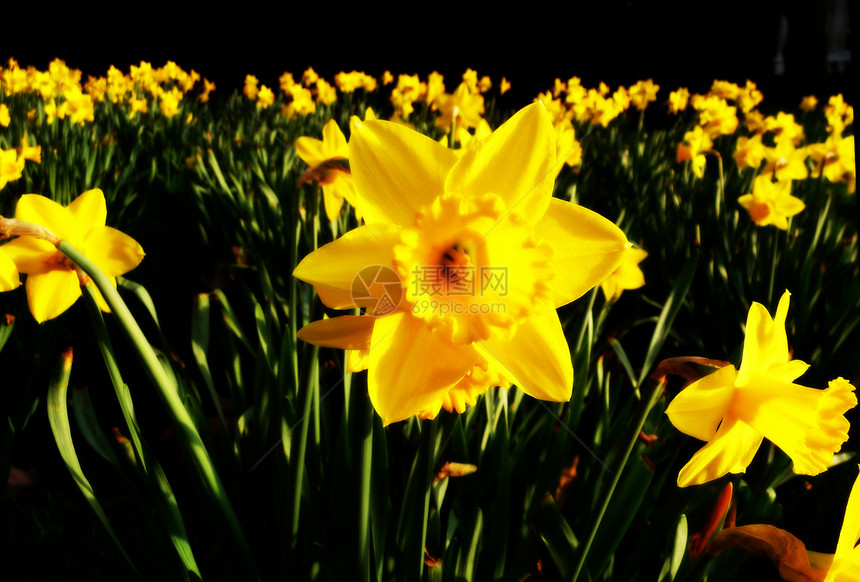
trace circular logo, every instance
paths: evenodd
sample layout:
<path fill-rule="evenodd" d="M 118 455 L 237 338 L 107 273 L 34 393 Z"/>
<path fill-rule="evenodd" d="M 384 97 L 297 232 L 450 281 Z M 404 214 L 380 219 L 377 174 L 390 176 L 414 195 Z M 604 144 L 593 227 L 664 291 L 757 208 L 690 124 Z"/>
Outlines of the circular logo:
<path fill-rule="evenodd" d="M 403 287 L 401 279 L 393 269 L 384 265 L 371 265 L 360 270 L 353 279 L 351 287 L 351 295 L 354 302 L 358 307 L 366 309 L 366 313 L 379 316 L 390 314 L 399 306 L 403 296 Z"/>

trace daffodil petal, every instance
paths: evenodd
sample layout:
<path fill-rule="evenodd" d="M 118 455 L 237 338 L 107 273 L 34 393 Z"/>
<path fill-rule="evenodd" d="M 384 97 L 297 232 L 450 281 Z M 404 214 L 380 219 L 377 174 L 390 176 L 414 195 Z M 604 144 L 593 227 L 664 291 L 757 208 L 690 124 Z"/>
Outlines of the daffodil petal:
<path fill-rule="evenodd" d="M 748 314 L 742 360 L 737 381 L 737 386 L 744 386 L 749 380 L 749 376 L 753 370 L 766 370 L 775 366 L 786 364 L 790 359 L 785 323 L 789 303 L 790 293 L 786 290 L 779 302 L 775 316 L 773 320 L 764 305 L 754 302 L 751 307 Z"/>
<path fill-rule="evenodd" d="M 328 347 L 349 350 L 365 350 L 369 348 L 374 325 L 377 318 L 370 316 L 357 316 L 345 315 L 332 318 L 328 318 L 312 322 L 298 331 L 297 335 L 300 340 L 323 347 Z"/>
<path fill-rule="evenodd" d="M 25 285 L 30 310 L 36 321 L 40 323 L 59 316 L 75 303 L 81 295 L 80 284 L 76 272 L 63 269 L 54 269 L 46 272 L 28 276 Z"/>
<path fill-rule="evenodd" d="M 105 226 L 107 214 L 106 203 L 102 190 L 98 189 L 92 189 L 82 193 L 71 202 L 67 208 L 73 217 L 77 226 L 81 232 L 88 232 L 93 229 L 97 229 Z"/>
<path fill-rule="evenodd" d="M 575 300 L 613 273 L 620 263 L 629 244 L 625 235 L 615 224 L 598 214 L 579 205 L 552 197 L 545 215 L 535 224 L 535 232 L 553 245 L 555 251 L 553 262 L 555 277 L 549 282 L 554 305 L 558 307 Z"/>
<path fill-rule="evenodd" d="M 59 238 L 73 240 L 79 231 L 77 226 L 69 209 L 44 196 L 35 194 L 23 194 L 16 205 L 15 217 L 20 220 L 36 224 L 46 228 Z"/>
<path fill-rule="evenodd" d="M 3 251 L 15 264 L 20 273 L 32 274 L 45 272 L 53 268 L 49 263 L 50 259 L 58 253 L 56 247 L 47 241 L 28 236 L 22 236 L 10 241 L 3 245 Z"/>
<path fill-rule="evenodd" d="M 454 344 L 430 329 L 423 320 L 407 312 L 400 311 L 388 316 L 378 318 L 374 326 L 369 352 L 368 369 L 368 389 L 372 404 L 386 425 L 417 415 L 433 417 L 441 408 L 444 396 L 481 358 L 471 345 Z"/>
<path fill-rule="evenodd" d="M 20 280 L 19 273 L 13 260 L 4 252 L 0 248 L 0 292 L 7 291 L 17 288 L 20 284 Z"/>
<path fill-rule="evenodd" d="M 367 224 L 386 223 L 405 226 L 412 224 L 419 209 L 427 205 L 444 192 L 444 180 L 450 169 L 458 159 L 455 153 L 430 138 L 396 123 L 376 120 L 357 123 L 349 142 L 349 158 L 358 197 L 359 204 Z"/>
<path fill-rule="evenodd" d="M 473 344 L 481 355 L 500 373 L 530 396 L 542 400 L 563 402 L 571 398 L 573 383 L 573 370 L 570 352 L 556 309 L 545 309 L 544 311 L 533 315 L 524 322 L 518 325 L 512 339 L 506 340 L 493 337 Z"/>
<path fill-rule="evenodd" d="M 789 195 L 777 199 L 775 203 L 775 210 L 777 214 L 786 217 L 790 217 L 798 214 L 805 209 L 805 203 L 798 198 Z"/>
<path fill-rule="evenodd" d="M 382 224 L 361 226 L 346 233 L 338 239 L 319 248 L 304 258 L 294 270 L 293 275 L 299 279 L 313 285 L 323 303 L 332 309 L 346 309 L 356 307 L 352 294 L 353 282 L 362 269 L 376 265 L 391 267 L 394 255 L 393 249 L 398 240 L 399 228 Z"/>
<path fill-rule="evenodd" d="M 680 470 L 677 482 L 679 487 L 702 484 L 719 478 L 729 473 L 742 473 L 752 461 L 764 437 L 759 432 L 742 421 L 738 420 L 727 421 L 721 424 L 714 438 L 693 455 L 692 459 Z"/>
<path fill-rule="evenodd" d="M 522 109 L 476 146 L 463 152 L 457 164 L 452 168 L 445 185 L 445 191 L 476 196 L 495 194 L 503 198 L 507 211 L 514 211 L 529 220 L 535 220 L 544 214 L 552 196 L 556 171 L 556 138 L 550 117 L 544 106 L 539 101 Z"/>
<path fill-rule="evenodd" d="M 325 214 L 330 222 L 335 221 L 338 217 L 343 204 L 343 198 L 336 195 L 333 189 L 325 185 L 322 185 Z"/>
<path fill-rule="evenodd" d="M 335 120 L 331 119 L 325 125 L 322 130 L 323 140 L 325 147 L 325 153 L 329 159 L 338 158 L 348 158 L 348 146 L 346 138 Z"/>
<path fill-rule="evenodd" d="M 719 425 L 732 403 L 735 391 L 734 384 L 737 373 L 734 366 L 729 365 L 721 368 L 689 385 L 676 395 L 670 403 L 665 412 L 674 426 L 680 431 L 703 441 L 710 441 L 716 433 Z"/>
<path fill-rule="evenodd" d="M 860 475 L 858 475 L 851 490 L 837 544 L 833 567 L 839 570 L 852 567 L 855 575 L 860 574 L 860 547 L 855 547 L 860 537 Z"/>
<path fill-rule="evenodd" d="M 302 161 L 312 168 L 316 167 L 328 159 L 326 156 L 323 142 L 321 140 L 306 136 L 301 136 L 296 139 L 295 144 L 296 152 Z"/>
<path fill-rule="evenodd" d="M 138 266 L 144 257 L 143 249 L 137 241 L 125 233 L 110 227 L 102 226 L 91 231 L 86 237 L 83 249 L 79 249 L 108 276 L 115 277 L 124 274 Z"/>
<path fill-rule="evenodd" d="M 108 313 L 112 312 L 110 308 L 99 289 L 93 284 L 91 288 L 92 294 L 97 306 L 103 312 Z M 113 288 L 116 289 L 117 285 L 116 278 L 110 275 L 108 278 Z"/>

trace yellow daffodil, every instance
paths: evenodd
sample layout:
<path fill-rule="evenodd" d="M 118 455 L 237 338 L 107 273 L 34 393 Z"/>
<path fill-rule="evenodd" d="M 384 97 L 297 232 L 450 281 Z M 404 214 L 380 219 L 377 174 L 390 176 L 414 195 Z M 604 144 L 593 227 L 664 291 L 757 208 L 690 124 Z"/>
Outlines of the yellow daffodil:
<path fill-rule="evenodd" d="M 484 111 L 484 99 L 482 95 L 471 91 L 464 81 L 457 88 L 453 94 L 444 93 L 436 96 L 433 107 L 441 113 L 435 122 L 436 126 L 444 130 L 450 130 L 453 122 L 459 127 L 472 128 L 476 127 L 481 122 Z"/>
<path fill-rule="evenodd" d="M 794 473 L 815 475 L 827 470 L 834 454 L 848 438 L 849 421 L 842 415 L 857 404 L 854 388 L 847 380 L 839 378 L 830 382 L 828 389 L 818 390 L 793 383 L 808 369 L 808 364 L 790 358 L 785 324 L 790 294 L 786 291 L 780 300 L 774 320 L 763 305 L 753 302 L 748 315 L 741 367 L 738 371 L 731 364 L 695 382 L 680 392 L 668 406 L 666 413 L 675 427 L 686 434 L 707 442 L 680 471 L 677 484 L 682 487 L 708 482 L 727 474 L 745 472 L 765 436 L 792 458 Z"/>
<path fill-rule="evenodd" d="M 785 180 L 806 179 L 808 175 L 808 169 L 806 163 L 808 152 L 806 147 L 796 148 L 791 138 L 775 141 L 775 147 L 765 149 L 765 157 L 767 163 L 762 171 L 762 175 L 768 175 L 779 181 Z"/>
<path fill-rule="evenodd" d="M 828 123 L 828 131 L 832 134 L 841 134 L 845 128 L 853 123 L 853 107 L 847 104 L 841 94 L 829 97 L 828 103 L 824 108 L 825 116 Z"/>
<path fill-rule="evenodd" d="M 848 193 L 853 193 L 856 187 L 855 142 L 853 135 L 844 138 L 837 134 L 832 134 L 824 143 L 808 145 L 807 150 L 810 157 L 817 163 L 813 173 L 814 178 L 823 174 L 831 182 L 844 181 L 848 186 Z"/>
<path fill-rule="evenodd" d="M 699 113 L 699 123 L 711 139 L 715 139 L 721 135 L 728 135 L 735 131 L 739 123 L 736 113 L 737 108 L 728 104 L 726 100 L 716 95 L 712 94 L 707 96 L 694 96 L 691 100 L 691 104 Z"/>
<path fill-rule="evenodd" d="M 144 97 L 139 99 L 135 96 L 133 96 L 128 100 L 129 108 L 128 118 L 132 120 L 137 113 L 146 114 L 148 111 L 148 100 Z"/>
<path fill-rule="evenodd" d="M 314 113 L 316 109 L 316 104 L 313 99 L 313 95 L 310 90 L 298 84 L 293 84 L 289 90 L 290 102 L 282 107 L 282 114 L 286 117 L 293 118 L 299 115 L 310 115 Z"/>
<path fill-rule="evenodd" d="M 761 134 L 757 134 L 751 137 L 739 137 L 733 156 L 740 170 L 748 168 L 758 169 L 765 157 L 766 151 L 763 143 Z"/>
<path fill-rule="evenodd" d="M 350 93 L 362 87 L 367 92 L 375 91 L 377 84 L 376 79 L 362 72 L 354 71 L 348 73 L 341 71 L 335 77 L 335 83 L 338 89 L 344 93 Z"/>
<path fill-rule="evenodd" d="M 183 96 L 178 87 L 175 87 L 169 91 L 164 91 L 159 96 L 159 103 L 160 109 L 163 115 L 168 118 L 172 118 L 179 113 L 179 104 Z"/>
<path fill-rule="evenodd" d="M 788 226 L 788 218 L 799 213 L 805 208 L 805 204 L 799 199 L 791 195 L 792 180 L 773 182 L 770 175 L 757 176 L 753 185 L 753 192 L 742 196 L 738 198 L 738 203 L 746 209 L 755 223 L 759 226 L 773 225 L 782 230 L 786 230 Z"/>
<path fill-rule="evenodd" d="M 434 417 L 444 405 L 460 411 L 490 386 L 511 382 L 535 398 L 560 402 L 570 399 L 573 377 L 571 355 L 555 308 L 575 300 L 615 270 L 629 242 L 612 222 L 585 208 L 553 197 L 557 139 L 549 115 L 539 102 L 521 110 L 489 136 L 458 154 L 421 134 L 396 123 L 381 121 L 356 122 L 349 144 L 349 159 L 365 224 L 306 256 L 293 275 L 313 285 L 321 300 L 332 309 L 366 308 L 365 315 L 347 315 L 314 322 L 299 331 L 299 338 L 321 346 L 365 351 L 370 400 L 386 425 L 413 416 Z"/>
<path fill-rule="evenodd" d="M 684 143 L 679 144 L 677 149 L 676 158 L 678 162 L 687 161 L 691 161 L 694 174 L 699 178 L 703 178 L 706 161 L 705 153 L 711 149 L 713 144 L 711 139 L 701 126 L 696 125 L 691 131 L 685 133 L 684 138 Z"/>
<path fill-rule="evenodd" d="M 257 94 L 257 108 L 267 108 L 273 104 L 275 96 L 272 90 L 265 85 L 261 85 L 261 86 Z"/>
<path fill-rule="evenodd" d="M 319 76 L 312 67 L 305 70 L 302 77 L 302 81 L 305 86 L 309 87 L 317 82 L 319 78 Z"/>
<path fill-rule="evenodd" d="M 804 111 L 809 112 L 814 110 L 817 106 L 818 102 L 817 98 L 814 95 L 804 96 L 800 104 L 800 108 Z"/>
<path fill-rule="evenodd" d="M 757 89 L 756 84 L 748 80 L 745 87 L 741 88 L 737 98 L 737 103 L 742 112 L 746 114 L 753 110 L 755 107 L 763 101 L 763 93 Z"/>
<path fill-rule="evenodd" d="M 735 83 L 723 80 L 714 80 L 709 93 L 723 99 L 736 100 L 740 92 L 740 87 Z"/>
<path fill-rule="evenodd" d="M 391 102 L 395 109 L 394 117 L 406 120 L 414 110 L 414 102 L 423 99 L 427 92 L 427 87 L 426 83 L 420 81 L 418 75 L 411 75 L 399 74 L 397 84 L 391 93 L 390 98 Z"/>
<path fill-rule="evenodd" d="M 749 132 L 756 133 L 764 133 L 765 129 L 764 114 L 757 110 L 751 110 L 744 115 L 744 125 Z"/>
<path fill-rule="evenodd" d="M 682 87 L 670 93 L 667 104 L 669 108 L 670 113 L 676 114 L 686 109 L 690 96 L 689 89 Z"/>
<path fill-rule="evenodd" d="M 243 92 L 248 99 L 255 100 L 257 96 L 258 90 L 258 79 L 253 75 L 246 75 L 244 83 Z"/>
<path fill-rule="evenodd" d="M 322 78 L 318 78 L 315 84 L 316 94 L 316 102 L 323 105 L 332 105 L 337 99 L 337 89 Z"/>
<path fill-rule="evenodd" d="M 25 160 L 40 164 L 41 164 L 41 146 L 30 146 L 28 141 L 26 132 L 22 135 L 20 147 L 16 150 Z"/>
<path fill-rule="evenodd" d="M 25 158 L 15 149 L 9 149 L 5 150 L 0 150 L 0 190 L 9 182 L 16 180 L 21 177 L 25 163 Z"/>
<path fill-rule="evenodd" d="M 353 182 L 348 163 L 348 150 L 346 138 L 333 118 L 322 129 L 323 140 L 303 136 L 296 139 L 296 151 L 300 158 L 311 167 L 299 178 L 299 185 L 309 181 L 315 182 L 322 186 L 325 211 L 330 222 L 337 219 L 344 200 L 348 201 L 355 209 L 357 220 L 361 219 Z"/>
<path fill-rule="evenodd" d="M 211 92 L 216 89 L 215 84 L 204 78 L 203 81 L 204 88 L 202 92 L 199 96 L 199 100 L 204 103 L 209 101 L 210 95 Z"/>
<path fill-rule="evenodd" d="M 580 164 L 582 160 L 582 149 L 581 144 L 575 139 L 575 129 L 569 119 L 565 119 L 559 123 L 555 124 L 556 138 L 556 151 L 558 159 L 563 160 L 565 164 L 572 167 Z M 560 171 L 563 166 L 559 163 L 558 170 Z"/>
<path fill-rule="evenodd" d="M 59 239 L 67 241 L 96 265 L 115 283 L 115 278 L 135 268 L 144 256 L 141 246 L 131 237 L 106 225 L 106 203 L 102 190 L 92 189 L 81 194 L 66 208 L 46 197 L 33 194 L 24 194 L 17 203 L 15 219 L 43 227 Z M 27 274 L 25 286 L 30 310 L 36 320 L 40 323 L 58 316 L 68 309 L 81 296 L 80 281 L 73 267 L 51 242 L 32 236 L 20 236 L 0 247 L 5 255 L 11 259 L 20 273 Z M 109 311 L 108 305 L 96 290 L 96 300 L 103 311 Z"/>
<path fill-rule="evenodd" d="M 659 85 L 654 84 L 652 78 L 645 81 L 641 80 L 629 88 L 629 98 L 631 103 L 639 110 L 644 110 L 647 106 L 649 102 L 656 100 L 656 96 L 659 90 Z"/>
<path fill-rule="evenodd" d="M 644 276 L 638 264 L 647 257 L 648 253 L 640 248 L 629 247 L 625 250 L 620 263 L 615 271 L 608 277 L 600 283 L 601 288 L 607 301 L 616 301 L 620 296 L 624 290 L 630 290 L 639 288 L 645 285 L 645 281 Z"/>
<path fill-rule="evenodd" d="M 10 114 L 8 108 L 5 104 L 0 103 L 0 126 L 4 127 L 8 127 L 11 121 Z"/>
<path fill-rule="evenodd" d="M 784 112 L 780 112 L 775 116 L 765 116 L 764 123 L 765 130 L 773 133 L 774 141 L 778 142 L 782 140 L 790 140 L 795 146 L 804 140 L 804 130 L 803 126 L 795 121 L 793 114 L 787 114 Z"/>

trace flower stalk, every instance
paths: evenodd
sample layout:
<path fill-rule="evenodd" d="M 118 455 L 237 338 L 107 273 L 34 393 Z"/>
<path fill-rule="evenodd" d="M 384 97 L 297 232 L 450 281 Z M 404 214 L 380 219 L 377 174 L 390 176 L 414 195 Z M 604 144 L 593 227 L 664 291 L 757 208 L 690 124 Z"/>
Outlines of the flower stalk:
<path fill-rule="evenodd" d="M 66 241 L 59 241 L 56 246 L 60 252 L 86 273 L 101 293 L 134 347 L 147 373 L 159 391 L 188 447 L 191 455 L 209 492 L 218 503 L 249 567 L 253 572 L 253 560 L 239 522 L 222 483 L 213 464 L 203 441 L 181 397 L 127 306 L 111 283 L 108 277 L 91 261 Z"/>

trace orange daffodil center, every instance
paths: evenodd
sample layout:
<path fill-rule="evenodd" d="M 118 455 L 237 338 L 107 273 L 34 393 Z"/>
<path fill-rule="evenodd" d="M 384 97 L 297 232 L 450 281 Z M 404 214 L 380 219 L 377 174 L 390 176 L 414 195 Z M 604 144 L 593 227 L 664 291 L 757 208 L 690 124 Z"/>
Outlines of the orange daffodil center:
<path fill-rule="evenodd" d="M 490 386 L 514 384 L 535 398 L 562 402 L 570 398 L 573 380 L 570 352 L 555 309 L 579 297 L 615 271 L 629 242 L 613 223 L 586 208 L 552 197 L 557 160 L 554 125 L 542 104 L 537 103 L 524 108 L 486 138 L 473 141 L 457 153 L 423 135 L 398 124 L 381 121 L 356 122 L 349 145 L 350 166 L 365 224 L 306 256 L 293 275 L 313 285 L 324 303 L 334 309 L 368 307 L 366 315 L 347 315 L 314 322 L 299 331 L 299 338 L 318 345 L 358 351 L 362 363 L 351 362 L 352 369 L 367 369 L 370 400 L 386 424 L 413 416 L 434 417 L 442 407 L 461 411 Z M 396 274 L 400 281 L 397 306 L 381 309 L 354 293 L 355 276 L 372 265 Z M 388 293 L 391 288 L 384 284 L 361 286 L 362 293 Z"/>

